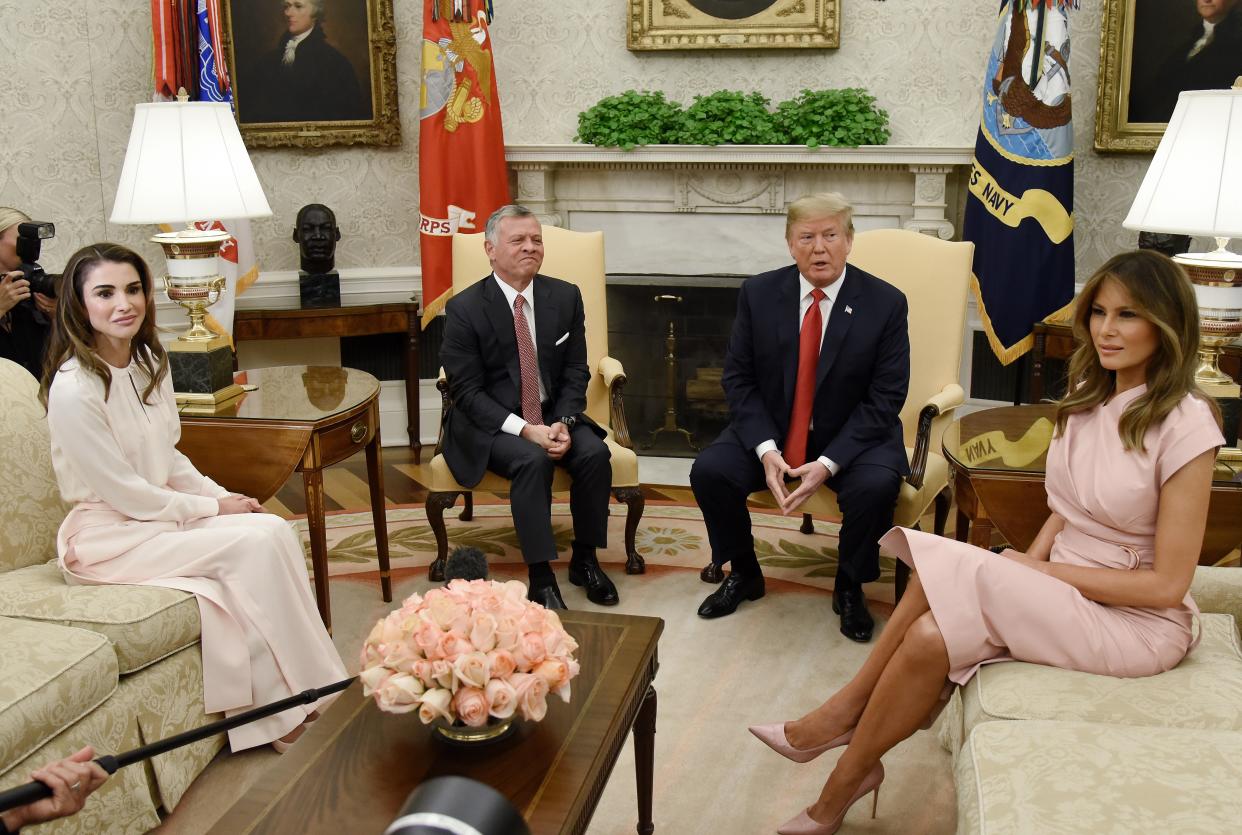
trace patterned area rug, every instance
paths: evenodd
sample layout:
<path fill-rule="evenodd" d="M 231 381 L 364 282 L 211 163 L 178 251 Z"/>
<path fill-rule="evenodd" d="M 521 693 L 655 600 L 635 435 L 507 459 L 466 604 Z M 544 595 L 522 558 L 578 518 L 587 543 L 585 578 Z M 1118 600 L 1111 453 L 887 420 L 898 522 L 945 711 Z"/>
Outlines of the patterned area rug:
<path fill-rule="evenodd" d="M 816 534 L 800 533 L 801 518 L 753 510 L 751 515 L 757 553 L 767 578 L 831 590 L 837 569 L 839 524 L 820 520 L 815 521 Z M 699 570 L 711 559 L 705 526 L 698 508 L 648 502 L 636 535 L 636 547 L 650 566 Z M 476 504 L 473 522 L 458 521 L 459 506 L 445 514 L 450 546 L 472 546 L 480 549 L 493 564 L 521 563 L 521 554 L 507 504 Z M 342 512 L 326 516 L 330 576 L 375 572 L 379 569 L 370 512 Z M 393 569 L 427 567 L 435 557 L 435 541 L 422 506 L 397 506 L 387 508 L 390 555 Z M 609 548 L 600 555 L 601 562 L 623 564 L 625 508 L 613 507 L 609 520 Z M 895 561 L 890 557 L 881 557 L 881 579 L 867 587 L 867 598 L 892 604 Z M 573 533 L 568 503 L 553 503 L 553 528 L 559 551 L 567 554 Z M 305 518 L 294 520 L 310 559 Z"/>

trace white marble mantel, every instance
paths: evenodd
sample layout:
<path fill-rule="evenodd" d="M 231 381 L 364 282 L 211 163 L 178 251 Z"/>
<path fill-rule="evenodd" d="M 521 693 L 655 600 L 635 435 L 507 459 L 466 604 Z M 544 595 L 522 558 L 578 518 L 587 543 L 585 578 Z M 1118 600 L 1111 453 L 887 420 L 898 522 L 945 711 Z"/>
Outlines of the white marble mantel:
<path fill-rule="evenodd" d="M 847 149 L 792 146 L 649 146 L 628 151 L 584 145 L 507 145 L 506 156 L 515 178 L 515 199 L 534 210 L 544 222 L 579 230 L 603 230 L 607 237 L 607 267 L 609 274 L 751 274 L 789 260 L 783 241 L 783 215 L 789 202 L 806 193 L 829 190 L 842 192 L 855 206 L 856 228 L 905 228 L 951 240 L 958 236 L 972 151 L 969 147 L 868 146 Z"/>

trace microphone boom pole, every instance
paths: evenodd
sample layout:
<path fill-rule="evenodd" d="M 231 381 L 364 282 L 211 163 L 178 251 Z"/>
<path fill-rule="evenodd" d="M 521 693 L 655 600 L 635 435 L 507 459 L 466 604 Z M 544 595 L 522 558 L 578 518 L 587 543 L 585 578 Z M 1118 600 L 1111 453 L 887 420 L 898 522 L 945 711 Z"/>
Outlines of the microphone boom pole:
<path fill-rule="evenodd" d="M 273 703 L 252 709 L 189 731 L 115 755 L 96 757 L 95 762 L 111 775 L 121 768 L 283 711 L 301 705 L 311 704 L 327 696 L 345 689 L 355 681 L 355 676 L 318 688 L 312 688 Z M 0 813 L 53 795 L 52 789 L 42 782 L 33 781 L 0 793 Z"/>

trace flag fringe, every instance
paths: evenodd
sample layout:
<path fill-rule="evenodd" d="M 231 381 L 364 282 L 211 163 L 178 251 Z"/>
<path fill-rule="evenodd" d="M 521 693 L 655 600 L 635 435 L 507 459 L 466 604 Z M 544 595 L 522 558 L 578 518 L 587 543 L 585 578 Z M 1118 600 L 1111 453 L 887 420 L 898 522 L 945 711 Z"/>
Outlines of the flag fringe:
<path fill-rule="evenodd" d="M 442 312 L 448 301 L 452 298 L 453 294 L 451 286 L 435 299 L 425 304 L 422 314 L 422 326 L 425 328 Z"/>
<path fill-rule="evenodd" d="M 1034 344 L 1034 335 L 1033 330 L 1012 346 L 1005 346 L 999 339 L 986 309 L 978 279 L 972 271 L 970 282 L 970 289 L 976 304 L 984 331 L 994 355 L 1003 366 L 1007 366 L 1031 350 Z M 1044 317 L 1041 321 L 1046 323 L 1061 322 L 1069 318 L 1074 302 L 1072 300 L 1061 308 Z"/>
<path fill-rule="evenodd" d="M 1079 6 L 1079 0 L 1013 0 L 1014 6 L 1018 12 L 1024 12 L 1033 7 L 1036 8 L 1043 6 L 1050 10 L 1078 10 Z"/>

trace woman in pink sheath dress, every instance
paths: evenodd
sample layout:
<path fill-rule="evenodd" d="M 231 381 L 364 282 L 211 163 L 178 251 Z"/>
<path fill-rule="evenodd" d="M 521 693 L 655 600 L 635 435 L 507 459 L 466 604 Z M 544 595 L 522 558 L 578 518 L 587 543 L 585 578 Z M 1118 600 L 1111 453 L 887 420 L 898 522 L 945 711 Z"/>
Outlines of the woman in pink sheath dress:
<path fill-rule="evenodd" d="M 176 448 L 180 426 L 165 353 L 156 339 L 150 270 L 137 253 L 115 244 L 98 244 L 81 249 L 70 260 L 58 285 L 59 300 L 41 394 L 47 407 L 53 462 L 62 496 L 74 505 L 57 534 L 60 565 L 69 583 L 138 584 L 176 588 L 196 595 L 200 611 L 206 711 L 232 714 L 345 678 L 345 669 L 318 615 L 300 545 L 286 521 L 264 512 L 256 500 L 228 492 L 200 473 Z M 228 732 L 233 751 L 268 743 L 283 751 L 326 700 L 313 707 L 296 707 Z"/>
<path fill-rule="evenodd" d="M 1150 251 L 1135 251 L 1114 257 L 1086 283 L 1076 305 L 1072 324 L 1080 345 L 1070 364 L 1071 393 L 1058 404 L 1057 429 L 1047 455 L 1046 484 L 1051 515 L 1026 554 L 1007 549 L 1002 555 L 933 535 L 895 527 L 880 542 L 916 572 L 867 661 L 851 681 L 819 707 L 795 722 L 751 728 L 755 735 L 786 757 L 802 763 L 833 747 L 848 745 L 817 801 L 778 831 L 792 835 L 835 832 L 851 803 L 877 789 L 884 776 L 880 756 L 931 720 L 955 685 L 965 684 L 981 664 L 1014 659 L 1098 674 L 1131 677 L 1153 675 L 1176 666 L 1192 647 L 1195 606 L 1188 593 L 1204 534 L 1216 449 L 1224 443 L 1215 406 L 1193 383 L 1199 337 L 1197 303 L 1186 276 L 1171 260 Z"/>

